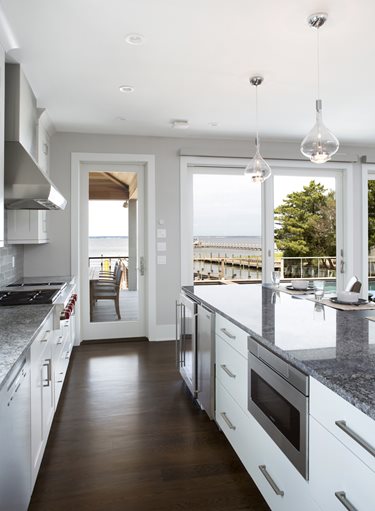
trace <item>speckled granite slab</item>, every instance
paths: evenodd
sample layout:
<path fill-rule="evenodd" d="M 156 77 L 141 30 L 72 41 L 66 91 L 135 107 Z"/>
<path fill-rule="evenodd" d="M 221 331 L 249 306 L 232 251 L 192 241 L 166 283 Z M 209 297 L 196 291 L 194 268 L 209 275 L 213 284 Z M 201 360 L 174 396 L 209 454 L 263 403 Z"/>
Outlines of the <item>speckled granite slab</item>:
<path fill-rule="evenodd" d="M 212 286 L 184 287 L 186 292 L 236 324 L 253 336 L 263 345 L 307 374 L 311 375 L 369 416 L 375 420 L 375 323 L 366 317 L 375 317 L 375 311 L 341 311 L 310 301 L 304 297 L 291 295 L 258 285 L 242 285 Z"/>
<path fill-rule="evenodd" d="M 32 305 L 8 307 L 0 307 L 0 389 L 6 383 L 7 377 L 15 363 L 17 362 L 24 352 L 29 346 L 40 330 L 46 318 L 53 308 L 52 304 L 46 305 Z"/>

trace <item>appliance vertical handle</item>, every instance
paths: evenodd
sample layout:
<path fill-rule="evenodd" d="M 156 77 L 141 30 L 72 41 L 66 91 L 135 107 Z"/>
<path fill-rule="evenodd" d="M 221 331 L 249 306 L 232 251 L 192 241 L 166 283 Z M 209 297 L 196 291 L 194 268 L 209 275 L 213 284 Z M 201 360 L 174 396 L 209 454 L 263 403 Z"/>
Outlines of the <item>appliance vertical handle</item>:
<path fill-rule="evenodd" d="M 179 369 L 181 364 L 181 331 L 182 327 L 181 318 L 181 311 L 180 314 L 180 318 L 178 314 L 178 309 L 181 308 L 182 304 L 178 303 L 177 299 L 176 301 L 176 307 L 175 309 L 176 321 L 176 365 L 177 369 Z M 178 326 L 180 323 L 180 335 L 179 337 Z"/>
<path fill-rule="evenodd" d="M 356 507 L 354 507 L 348 499 L 347 500 L 346 493 L 343 491 L 334 492 L 336 497 L 345 508 L 349 511 L 358 511 Z"/>
<path fill-rule="evenodd" d="M 266 465 L 259 465 L 258 467 L 267 481 L 270 485 L 276 495 L 283 497 L 284 495 L 284 491 L 280 490 L 280 489 L 275 482 L 271 476 L 268 472 L 266 468 Z"/>
<path fill-rule="evenodd" d="M 186 308 L 185 304 L 181 303 L 181 360 L 180 362 L 181 366 L 185 366 L 186 362 Z"/>

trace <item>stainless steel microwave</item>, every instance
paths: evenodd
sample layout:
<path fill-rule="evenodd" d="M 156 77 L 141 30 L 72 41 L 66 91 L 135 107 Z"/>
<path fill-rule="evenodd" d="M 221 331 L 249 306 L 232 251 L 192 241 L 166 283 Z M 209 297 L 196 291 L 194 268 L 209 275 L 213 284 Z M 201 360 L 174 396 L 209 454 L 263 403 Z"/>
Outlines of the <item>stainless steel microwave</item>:
<path fill-rule="evenodd" d="M 248 407 L 249 411 L 289 459 L 304 478 L 308 480 L 308 403 L 309 385 L 308 376 L 303 373 L 261 345 L 250 336 L 248 342 L 249 355 L 248 364 Z"/>

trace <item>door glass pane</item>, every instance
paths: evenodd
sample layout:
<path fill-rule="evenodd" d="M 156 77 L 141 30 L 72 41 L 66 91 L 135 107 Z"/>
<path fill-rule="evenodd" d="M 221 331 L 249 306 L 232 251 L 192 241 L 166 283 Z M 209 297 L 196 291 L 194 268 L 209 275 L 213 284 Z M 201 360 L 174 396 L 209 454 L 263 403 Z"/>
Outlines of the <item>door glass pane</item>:
<path fill-rule="evenodd" d="M 194 280 L 195 284 L 203 283 L 224 284 L 229 281 L 244 283 L 261 280 L 262 272 L 261 227 L 261 187 L 252 183 L 247 176 L 240 174 L 225 174 L 223 170 L 221 174 L 193 174 L 193 207 L 194 213 L 193 234 Z"/>
<path fill-rule="evenodd" d="M 138 230 L 137 221 L 137 179 L 135 173 L 119 172 L 110 173 L 106 172 L 89 172 L 89 266 L 90 306 L 90 322 L 130 321 L 138 319 L 138 285 L 136 264 L 137 258 L 137 234 Z"/>
<path fill-rule="evenodd" d="M 286 280 L 297 279 L 321 279 L 326 281 L 326 291 L 334 291 L 336 287 L 336 190 L 334 177 L 294 176 L 274 176 L 274 212 L 275 270 L 280 270 L 281 278 Z"/>
<path fill-rule="evenodd" d="M 368 286 L 369 292 L 373 297 L 375 294 L 375 181 L 373 177 L 369 176 L 368 187 Z"/>

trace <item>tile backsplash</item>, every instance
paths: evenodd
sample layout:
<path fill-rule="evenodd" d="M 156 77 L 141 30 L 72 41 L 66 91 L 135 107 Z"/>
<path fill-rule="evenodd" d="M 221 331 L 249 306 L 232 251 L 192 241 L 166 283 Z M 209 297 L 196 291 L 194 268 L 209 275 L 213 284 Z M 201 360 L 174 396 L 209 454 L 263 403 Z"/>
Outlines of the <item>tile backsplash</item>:
<path fill-rule="evenodd" d="M 9 245 L 3 248 L 0 248 L 0 287 L 3 287 L 15 281 L 23 276 L 24 256 L 24 249 L 23 245 Z M 14 267 L 12 266 L 13 256 L 14 258 Z"/>

